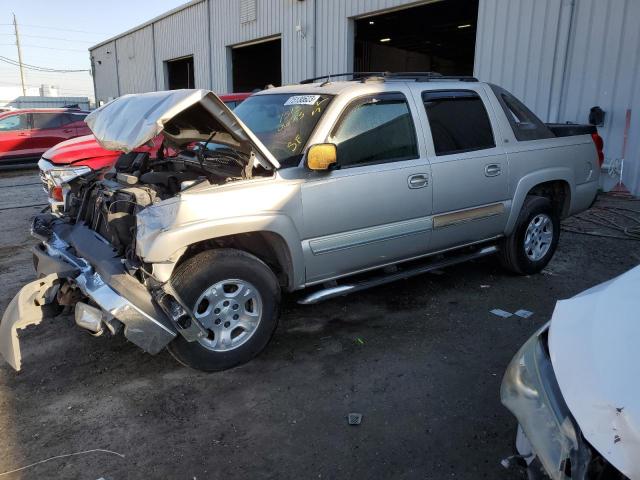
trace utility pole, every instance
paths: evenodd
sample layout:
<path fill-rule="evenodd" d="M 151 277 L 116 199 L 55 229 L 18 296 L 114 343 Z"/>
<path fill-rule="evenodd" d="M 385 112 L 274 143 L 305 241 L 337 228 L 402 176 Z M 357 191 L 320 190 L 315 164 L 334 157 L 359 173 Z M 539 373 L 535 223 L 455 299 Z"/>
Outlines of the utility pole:
<path fill-rule="evenodd" d="M 21 81 L 23 96 L 26 96 L 26 92 L 24 74 L 22 59 L 18 28 L 15 13 L 13 13 L 13 21 L 15 33 L 17 50 L 18 52 L 18 60 L 20 71 Z"/>

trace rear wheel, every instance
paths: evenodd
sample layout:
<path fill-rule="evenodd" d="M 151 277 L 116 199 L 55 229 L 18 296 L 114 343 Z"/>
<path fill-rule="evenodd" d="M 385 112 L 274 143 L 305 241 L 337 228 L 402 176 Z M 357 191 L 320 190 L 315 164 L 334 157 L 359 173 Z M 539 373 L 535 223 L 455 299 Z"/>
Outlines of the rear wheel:
<path fill-rule="evenodd" d="M 263 350 L 273 334 L 277 325 L 280 290 L 277 280 L 270 268 L 256 257 L 243 251 L 228 249 L 222 249 L 203 252 L 187 260 L 179 266 L 172 280 L 173 287 L 209 334 L 195 342 L 187 342 L 181 335 L 168 345 L 168 350 L 180 363 L 196 369 L 208 371 L 223 370 L 247 362 Z"/>
<path fill-rule="evenodd" d="M 510 271 L 522 275 L 538 273 L 548 264 L 556 250 L 560 231 L 560 219 L 550 200 L 544 197 L 528 196 L 526 198 L 514 230 L 511 235 L 503 240 L 500 253 L 501 264 Z"/>

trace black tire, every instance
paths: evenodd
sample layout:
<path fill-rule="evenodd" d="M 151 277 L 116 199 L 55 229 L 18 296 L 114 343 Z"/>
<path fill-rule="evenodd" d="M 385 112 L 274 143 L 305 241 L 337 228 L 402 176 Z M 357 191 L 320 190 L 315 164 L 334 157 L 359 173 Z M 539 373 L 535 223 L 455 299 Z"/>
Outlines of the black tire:
<path fill-rule="evenodd" d="M 537 273 L 544 269 L 554 255 L 558 243 L 560 231 L 560 220 L 559 215 L 548 198 L 536 196 L 527 196 L 525 200 L 513 232 L 501 242 L 499 257 L 502 266 L 511 272 L 520 275 L 527 275 Z M 536 260 L 530 258 L 525 250 L 525 238 L 530 222 L 539 215 L 545 215 L 549 217 L 553 228 L 552 239 L 544 256 Z"/>
<path fill-rule="evenodd" d="M 179 335 L 167 347 L 172 356 L 185 366 L 204 371 L 221 371 L 248 362 L 262 351 L 270 340 L 277 326 L 280 300 L 280 289 L 277 279 L 272 271 L 266 264 L 256 257 L 243 251 L 231 249 L 218 249 L 201 252 L 178 266 L 172 277 L 171 284 L 180 297 L 190 308 L 195 310 L 198 298 L 212 285 L 228 279 L 236 279 L 249 282 L 258 290 L 262 301 L 262 314 L 257 327 L 245 342 L 233 349 L 224 351 L 213 351 L 197 341 L 189 342 Z"/>

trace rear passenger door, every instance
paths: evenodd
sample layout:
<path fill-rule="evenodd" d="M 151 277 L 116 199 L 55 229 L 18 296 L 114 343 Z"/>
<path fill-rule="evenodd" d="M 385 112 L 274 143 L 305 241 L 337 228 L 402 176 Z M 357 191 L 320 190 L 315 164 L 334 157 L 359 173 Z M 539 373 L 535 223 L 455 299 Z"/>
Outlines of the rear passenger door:
<path fill-rule="evenodd" d="M 34 153 L 40 154 L 43 153 L 51 147 L 65 140 L 75 136 L 75 129 L 69 125 L 65 113 L 40 112 L 36 112 L 32 114 L 33 120 L 33 128 L 31 138 L 31 143 Z"/>
<path fill-rule="evenodd" d="M 496 139 L 500 137 L 492 111 L 486 99 L 486 95 L 480 85 L 467 88 L 459 88 L 428 90 L 418 83 L 412 87 L 417 101 L 421 102 L 423 119 L 426 123 L 427 146 L 432 170 L 433 192 L 433 222 L 434 228 L 430 244 L 431 250 L 438 250 L 499 236 L 504 230 L 510 205 L 508 198 L 508 159 L 502 147 L 496 145 Z"/>
<path fill-rule="evenodd" d="M 406 92 L 392 91 L 365 95 L 352 100 L 345 106 L 325 141 L 337 145 L 338 167 L 327 172 L 313 172 L 302 186 L 304 224 L 302 234 L 308 282 L 316 282 L 419 255 L 427 252 L 431 225 L 431 189 L 429 164 L 420 127 L 415 121 L 416 107 L 407 97 Z"/>

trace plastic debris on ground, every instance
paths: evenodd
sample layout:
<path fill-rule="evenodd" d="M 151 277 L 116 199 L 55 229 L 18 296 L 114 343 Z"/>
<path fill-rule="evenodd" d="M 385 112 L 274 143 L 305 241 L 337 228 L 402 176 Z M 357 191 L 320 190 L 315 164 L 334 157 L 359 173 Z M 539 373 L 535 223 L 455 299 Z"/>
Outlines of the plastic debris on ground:
<path fill-rule="evenodd" d="M 504 318 L 508 318 L 512 316 L 513 316 L 513 314 L 504 310 L 498 309 L 494 309 L 489 312 L 499 317 Z"/>
<path fill-rule="evenodd" d="M 513 314 L 522 318 L 528 318 L 533 315 L 533 312 L 527 310 L 521 309 L 520 309 Z"/>
<path fill-rule="evenodd" d="M 348 424 L 351 425 L 360 425 L 362 420 L 362 414 L 358 413 L 349 413 L 347 417 L 348 419 Z"/>

